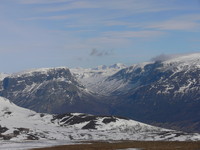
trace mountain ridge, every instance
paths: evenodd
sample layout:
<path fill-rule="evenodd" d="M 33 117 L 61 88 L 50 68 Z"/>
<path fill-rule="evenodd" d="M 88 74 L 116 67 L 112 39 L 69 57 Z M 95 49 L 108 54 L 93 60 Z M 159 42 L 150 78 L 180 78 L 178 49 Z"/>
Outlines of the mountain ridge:
<path fill-rule="evenodd" d="M 90 107 L 94 109 L 90 111 L 87 111 L 91 113 L 96 111 L 95 108 L 95 103 L 99 104 L 93 94 L 77 81 L 75 77 L 73 76 L 68 68 L 62 68 L 44 69 L 39 69 L 18 74 L 13 74 L 15 75 L 8 76 L 1 81 L 1 86 L 0 95 L 7 98 L 11 99 L 14 103 L 27 108 L 40 112 L 57 112 L 57 113 L 61 112 L 65 109 L 70 109 L 73 113 L 73 107 L 77 108 L 81 109 L 80 105 L 84 105 L 87 109 L 83 107 L 83 110 L 87 110 Z"/>
<path fill-rule="evenodd" d="M 23 107 L 29 108 L 34 110 L 32 107 L 33 104 L 37 104 L 35 111 L 41 112 L 60 113 L 77 112 L 97 114 L 113 115 L 124 116 L 136 120 L 150 124 L 155 124 L 163 127 L 187 131 L 188 132 L 200 132 L 200 119 L 199 121 L 200 112 L 198 108 L 200 107 L 200 53 L 199 53 L 176 57 L 178 58 L 171 57 L 162 61 L 160 60 L 138 64 L 119 69 L 110 70 L 99 68 L 99 70 L 85 69 L 79 69 L 75 70 L 66 68 L 52 69 L 49 73 L 40 73 L 41 71 L 28 76 L 18 75 L 20 76 L 8 77 L 4 78 L 1 82 L 0 95 L 10 99 L 14 102 L 21 106 L 20 101 L 24 102 Z M 28 92 L 24 91 L 28 85 L 31 85 Z M 37 110 L 39 105 L 41 110 Z M 34 90 L 33 94 L 29 91 Z M 65 79 L 71 79 L 68 81 Z"/>

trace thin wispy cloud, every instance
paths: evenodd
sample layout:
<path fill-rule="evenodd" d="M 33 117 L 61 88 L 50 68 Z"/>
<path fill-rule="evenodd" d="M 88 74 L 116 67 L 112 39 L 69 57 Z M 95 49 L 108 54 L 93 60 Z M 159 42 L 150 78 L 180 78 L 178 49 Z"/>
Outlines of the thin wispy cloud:
<path fill-rule="evenodd" d="M 73 1 L 71 0 L 19 0 L 20 3 L 25 4 L 47 4 L 60 3 L 65 3 L 69 1 Z"/>
<path fill-rule="evenodd" d="M 169 1 L 153 0 L 66 0 L 1 0 L 0 11 L 0 51 L 4 51 L 9 56 L 14 52 L 21 52 L 19 61 L 29 57 L 37 52 L 41 50 L 43 56 L 48 59 L 50 64 L 59 62 L 64 65 L 77 64 L 77 58 L 90 59 L 90 61 L 94 61 L 93 65 L 108 63 L 112 63 L 120 61 L 125 63 L 144 61 L 156 55 L 167 52 L 168 53 L 193 51 L 199 49 L 200 31 L 200 12 L 199 8 L 200 4 L 198 1 L 168 0 Z M 39 61 L 33 64 L 42 64 L 44 61 Z M 136 54 L 143 57 L 132 58 Z M 30 56 L 21 54 L 26 51 Z M 5 60 L 2 54 L 0 59 Z M 112 49 L 115 50 L 113 55 Z M 57 59 L 54 58 L 55 54 Z"/>
<path fill-rule="evenodd" d="M 162 30 L 184 30 L 188 31 L 188 30 L 190 31 L 198 29 L 200 29 L 200 16 L 195 14 L 190 15 L 180 16 L 164 21 L 151 23 L 153 24 L 145 27 L 150 28 L 152 28 Z"/>
<path fill-rule="evenodd" d="M 80 9 L 88 9 L 95 8 L 99 8 L 99 6 L 95 3 L 84 1 L 74 1 L 70 2 L 66 4 L 58 6 L 56 6 L 45 8 L 40 9 L 40 11 L 49 12 L 56 12 L 69 10 Z"/>
<path fill-rule="evenodd" d="M 175 10 L 179 9 L 178 7 L 170 6 L 170 7 L 165 5 L 165 3 L 159 3 L 159 1 L 150 1 L 132 0 L 127 0 L 123 1 L 119 0 L 101 1 L 94 1 L 88 0 L 82 1 L 78 0 L 76 1 L 72 1 L 64 5 L 57 6 L 53 6 L 48 8 L 44 8 L 42 11 L 52 12 L 69 10 L 76 9 L 92 9 L 97 8 L 107 10 L 121 10 L 125 11 L 121 13 L 128 13 L 129 11 L 129 14 L 155 12 L 167 11 L 171 10 Z"/>
<path fill-rule="evenodd" d="M 166 19 L 163 20 L 165 21 L 155 21 L 141 22 L 137 22 L 119 21 L 112 20 L 108 21 L 104 21 L 105 25 L 110 26 L 123 26 L 129 28 L 139 28 L 143 30 L 147 29 L 150 30 L 175 30 L 180 31 L 178 30 L 189 31 L 193 31 L 197 29 L 200 29 L 200 15 L 198 14 L 189 14 L 191 15 L 178 16 Z"/>
<path fill-rule="evenodd" d="M 76 9 L 81 11 L 77 14 L 72 13 L 67 15 L 59 14 L 61 15 L 41 16 L 36 16 L 23 19 L 26 20 L 64 20 L 70 18 L 69 15 L 74 16 L 74 20 L 69 21 L 72 23 L 67 23 L 66 27 L 81 27 L 94 26 L 98 27 L 98 25 L 109 26 L 125 26 L 129 28 L 140 28 L 143 30 L 146 28 L 156 29 L 163 30 L 184 30 L 193 29 L 199 27 L 199 23 L 194 21 L 188 21 L 184 19 L 180 20 L 181 19 L 169 19 L 161 21 L 150 21 L 146 22 L 130 21 L 122 21 L 116 18 L 118 18 L 130 15 L 148 13 L 152 13 L 165 11 L 182 10 L 183 8 L 176 6 L 172 6 L 168 5 L 164 2 L 160 3 L 156 0 L 150 1 L 128 0 L 125 2 L 120 0 L 100 1 L 92 1 L 88 0 L 82 1 L 76 0 L 78 1 L 69 0 L 65 1 L 65 0 L 20 0 L 21 3 L 26 4 L 41 4 L 39 3 L 47 4 L 56 3 L 60 3 L 63 5 L 51 5 L 43 7 L 37 8 L 35 9 L 41 13 L 50 12 L 60 12 L 71 10 L 75 11 Z M 114 13 L 105 13 L 113 10 Z M 94 13 L 89 12 L 90 9 L 93 9 L 90 11 L 94 11 Z M 80 12 L 85 9 L 85 12 L 81 13 Z"/>
<path fill-rule="evenodd" d="M 31 20 L 29 21 L 34 20 L 64 20 L 69 18 L 69 16 L 48 16 L 44 17 L 34 17 L 23 19 L 24 20 Z"/>
<path fill-rule="evenodd" d="M 113 37 L 128 38 L 145 38 L 152 37 L 150 38 L 155 37 L 157 37 L 164 34 L 165 33 L 158 31 L 145 30 L 141 31 L 118 31 L 106 32 L 105 31 L 104 36 L 109 37 Z"/>
<path fill-rule="evenodd" d="M 153 28 L 161 30 L 192 30 L 196 29 L 200 27 L 200 24 L 195 22 L 180 21 L 172 20 L 173 21 L 168 21 L 156 24 L 156 25 L 149 26 L 149 28 Z"/>

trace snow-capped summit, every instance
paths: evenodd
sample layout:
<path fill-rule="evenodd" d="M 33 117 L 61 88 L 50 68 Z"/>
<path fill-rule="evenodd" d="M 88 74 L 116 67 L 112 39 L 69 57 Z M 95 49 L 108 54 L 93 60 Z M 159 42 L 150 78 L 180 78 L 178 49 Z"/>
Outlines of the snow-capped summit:
<path fill-rule="evenodd" d="M 0 73 L 0 80 L 3 80 L 6 76 L 7 78 L 8 74 L 2 73 Z"/>
<path fill-rule="evenodd" d="M 189 54 L 175 55 L 173 55 L 164 61 L 162 62 L 167 63 L 171 63 L 175 62 L 184 63 L 182 62 L 187 63 L 193 63 L 191 62 L 195 63 L 193 62 L 200 63 L 200 53 L 191 53 Z"/>
<path fill-rule="evenodd" d="M 191 53 L 193 54 L 189 54 L 179 55 L 175 56 L 164 61 L 161 63 L 163 64 L 165 68 L 164 69 L 172 70 L 178 72 L 186 70 L 195 69 L 200 68 L 200 53 Z"/>
<path fill-rule="evenodd" d="M 103 65 L 101 65 L 95 68 L 92 68 L 92 70 L 108 70 L 113 69 L 114 72 L 115 68 L 117 70 L 122 69 L 127 67 L 127 66 L 121 63 L 117 63 L 109 66 Z"/>
<path fill-rule="evenodd" d="M 109 68 L 105 65 L 101 65 L 99 66 L 95 67 L 97 68 L 92 68 L 92 70 L 105 70 Z"/>
<path fill-rule="evenodd" d="M 126 68 L 127 66 L 121 63 L 115 63 L 117 64 L 110 65 L 109 68 L 120 69 Z"/>
<path fill-rule="evenodd" d="M 38 73 L 41 74 L 47 74 L 51 72 L 56 72 L 58 70 L 70 70 L 66 67 L 56 67 L 54 68 L 42 68 L 32 69 L 26 70 L 19 72 L 11 74 L 10 77 L 25 76 L 30 76 Z"/>

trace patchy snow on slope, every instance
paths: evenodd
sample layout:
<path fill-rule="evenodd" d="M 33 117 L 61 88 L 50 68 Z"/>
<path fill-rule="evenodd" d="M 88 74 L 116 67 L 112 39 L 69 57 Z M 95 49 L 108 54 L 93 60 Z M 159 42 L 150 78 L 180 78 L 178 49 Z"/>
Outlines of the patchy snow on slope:
<path fill-rule="evenodd" d="M 120 70 L 127 67 L 124 64 L 119 63 L 109 66 L 104 66 L 106 65 L 99 66 L 95 68 L 83 69 L 85 68 L 74 68 L 69 70 L 76 76 L 76 77 L 81 83 L 82 84 L 89 90 L 93 92 L 101 94 L 106 93 L 108 92 L 104 92 L 108 90 L 111 88 L 107 88 L 105 91 L 104 87 L 107 87 L 108 83 L 107 85 L 105 81 L 106 80 L 108 76 L 110 76 L 114 74 Z M 109 84 L 110 86 L 110 83 Z"/>
<path fill-rule="evenodd" d="M 6 147 L 21 149 L 29 147 L 35 147 L 39 146 L 34 144 L 33 140 L 39 140 L 39 144 L 41 147 L 44 146 L 59 145 L 74 142 L 80 141 L 113 140 L 140 140 L 144 141 L 165 140 L 177 141 L 196 140 L 200 140 L 200 134 L 190 134 L 182 132 L 174 131 L 152 126 L 132 120 L 111 116 L 96 116 L 78 113 L 64 114 L 58 115 L 42 114 L 23 108 L 19 107 L 12 103 L 7 99 L 0 97 L 0 149 L 6 149 Z"/>
<path fill-rule="evenodd" d="M 191 53 L 193 54 L 188 54 L 182 55 L 175 57 L 173 57 L 161 62 L 161 64 L 163 64 L 164 65 L 157 69 L 160 69 L 162 73 L 163 72 L 171 72 L 171 75 L 167 78 L 160 78 L 160 80 L 156 82 L 163 88 L 162 91 L 158 91 L 157 94 L 169 94 L 173 92 L 175 96 L 178 95 L 183 95 L 186 93 L 196 91 L 199 89 L 199 81 L 200 61 L 200 53 Z"/>
<path fill-rule="evenodd" d="M 144 67 L 148 64 L 150 64 L 153 62 L 146 62 L 139 64 L 135 64 L 129 67 L 120 69 L 120 70 L 108 76 L 107 76 L 101 80 L 93 84 L 93 82 L 90 86 L 90 84 L 87 84 L 84 86 L 88 87 L 95 92 L 103 95 L 107 95 L 115 93 L 114 94 L 114 95 L 122 93 L 129 90 L 129 89 L 133 88 L 135 83 L 133 83 L 130 81 L 128 76 L 132 76 L 130 75 L 135 73 L 133 72 L 137 70 L 137 69 L 141 69 L 141 73 L 142 72 L 144 71 Z M 90 81 L 89 79 L 88 81 Z"/>

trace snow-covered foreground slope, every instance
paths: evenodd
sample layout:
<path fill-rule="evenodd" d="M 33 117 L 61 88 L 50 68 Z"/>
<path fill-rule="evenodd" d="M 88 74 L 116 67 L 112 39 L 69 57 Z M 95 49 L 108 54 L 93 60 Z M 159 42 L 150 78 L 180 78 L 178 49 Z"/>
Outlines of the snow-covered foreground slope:
<path fill-rule="evenodd" d="M 189 134 L 185 133 L 156 127 L 145 124 L 139 122 L 118 117 L 110 116 L 96 116 L 77 113 L 70 114 L 56 115 L 42 114 L 19 107 L 12 103 L 8 100 L 0 96 L 0 148 L 2 146 L 6 147 L 5 145 L 10 143 L 14 143 L 18 142 L 18 148 L 20 144 L 25 147 L 27 140 L 38 140 L 41 145 L 45 141 L 51 145 L 56 145 L 56 140 L 60 145 L 62 140 L 64 145 L 65 144 L 70 142 L 86 140 L 144 140 L 142 141 L 151 140 L 176 140 L 180 141 L 189 140 L 200 140 L 200 134 Z"/>

